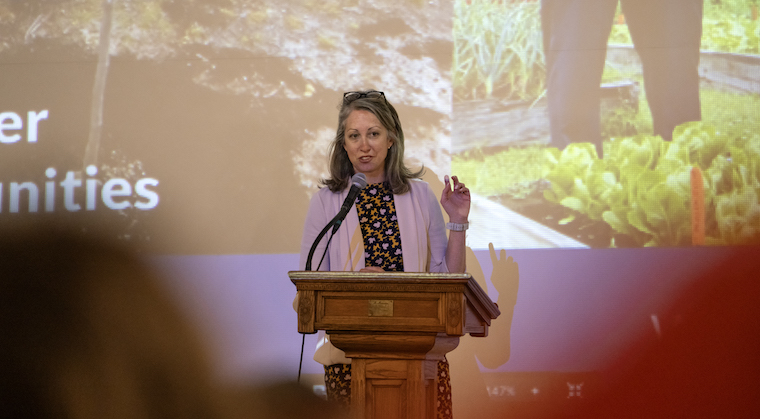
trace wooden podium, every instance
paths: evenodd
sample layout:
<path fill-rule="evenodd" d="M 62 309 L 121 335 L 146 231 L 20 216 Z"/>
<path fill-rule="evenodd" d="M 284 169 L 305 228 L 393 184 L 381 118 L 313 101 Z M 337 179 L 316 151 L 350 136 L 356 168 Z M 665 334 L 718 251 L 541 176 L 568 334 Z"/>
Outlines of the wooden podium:
<path fill-rule="evenodd" d="M 436 414 L 437 378 L 437 362 L 458 345 L 460 336 L 468 333 L 473 336 L 486 337 L 491 320 L 501 314 L 497 307 L 469 274 L 320 272 L 290 271 L 289 276 L 299 292 L 298 317 L 298 332 L 313 333 L 323 329 L 329 334 L 331 342 L 352 359 L 351 386 L 351 410 L 353 419 L 434 419 Z"/>

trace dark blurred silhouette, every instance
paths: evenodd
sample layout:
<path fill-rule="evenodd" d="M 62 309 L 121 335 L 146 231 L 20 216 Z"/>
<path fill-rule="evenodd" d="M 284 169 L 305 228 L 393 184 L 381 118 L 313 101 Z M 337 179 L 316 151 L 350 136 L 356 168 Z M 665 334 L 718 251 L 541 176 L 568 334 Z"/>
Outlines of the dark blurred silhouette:
<path fill-rule="evenodd" d="M 222 386 L 213 375 L 211 365 L 199 338 L 161 287 L 160 280 L 138 256 L 124 245 L 80 228 L 70 229 L 57 224 L 45 224 L 28 228 L 4 229 L 0 237 L 0 417 L 93 419 L 112 418 L 286 418 L 337 417 L 330 409 L 306 389 L 291 383 L 248 389 L 233 389 Z"/>
<path fill-rule="evenodd" d="M 198 339 L 160 288 L 153 273 L 129 250 L 111 241 L 84 235 L 55 225 L 47 225 L 4 232 L 0 240 L 0 333 L 4 342 L 0 346 L 0 415 L 4 417 L 131 418 L 166 417 L 204 418 L 229 417 L 220 390 L 213 382 L 208 362 Z"/>
<path fill-rule="evenodd" d="M 341 406 L 318 397 L 309 388 L 294 382 L 281 382 L 258 387 L 240 389 L 238 400 L 242 402 L 246 412 L 252 412 L 245 418 L 280 419 L 348 419 L 348 410 Z"/>

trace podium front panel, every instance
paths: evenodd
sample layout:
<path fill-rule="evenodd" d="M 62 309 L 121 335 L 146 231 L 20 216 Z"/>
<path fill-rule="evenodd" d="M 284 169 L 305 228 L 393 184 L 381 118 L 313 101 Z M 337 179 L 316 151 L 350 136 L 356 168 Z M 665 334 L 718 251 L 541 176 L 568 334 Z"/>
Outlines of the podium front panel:
<path fill-rule="evenodd" d="M 318 293 L 316 309 L 315 328 L 327 330 L 390 331 L 402 332 L 409 331 L 435 333 L 445 331 L 446 300 L 441 293 L 359 292 L 333 292 L 325 291 Z"/>

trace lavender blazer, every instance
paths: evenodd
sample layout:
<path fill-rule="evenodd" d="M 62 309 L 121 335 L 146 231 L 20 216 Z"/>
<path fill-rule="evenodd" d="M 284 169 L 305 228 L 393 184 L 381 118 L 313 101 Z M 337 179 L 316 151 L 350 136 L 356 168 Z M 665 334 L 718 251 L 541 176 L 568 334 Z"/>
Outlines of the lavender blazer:
<path fill-rule="evenodd" d="M 404 269 L 408 272 L 448 272 L 445 260 L 447 241 L 445 225 L 440 205 L 428 184 L 420 180 L 411 180 L 409 192 L 399 195 L 394 194 L 394 203 L 398 218 Z M 364 254 L 364 243 L 355 206 L 353 206 L 333 238 L 319 271 L 357 271 L 365 267 Z M 348 189 L 337 194 L 323 187 L 312 198 L 304 226 L 299 265 L 300 269 L 304 269 L 309 250 L 316 237 L 324 227 L 338 212 L 348 193 Z M 331 344 L 327 335 L 321 330 L 314 358 L 319 363 L 326 365 L 351 362 L 343 352 Z M 328 233 L 317 246 L 312 263 L 312 268 L 316 269 L 327 244 Z"/>

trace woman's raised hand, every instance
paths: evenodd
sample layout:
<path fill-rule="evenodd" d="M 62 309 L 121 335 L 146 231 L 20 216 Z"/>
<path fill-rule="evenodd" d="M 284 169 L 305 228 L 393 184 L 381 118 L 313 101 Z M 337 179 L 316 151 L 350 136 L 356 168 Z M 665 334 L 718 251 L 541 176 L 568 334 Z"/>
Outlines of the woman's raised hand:
<path fill-rule="evenodd" d="M 471 199 L 469 190 L 464 183 L 459 182 L 457 176 L 452 176 L 453 186 L 447 174 L 444 178 L 445 185 L 441 195 L 441 204 L 448 215 L 451 223 L 464 223 L 468 222 L 468 217 L 470 209 Z"/>

